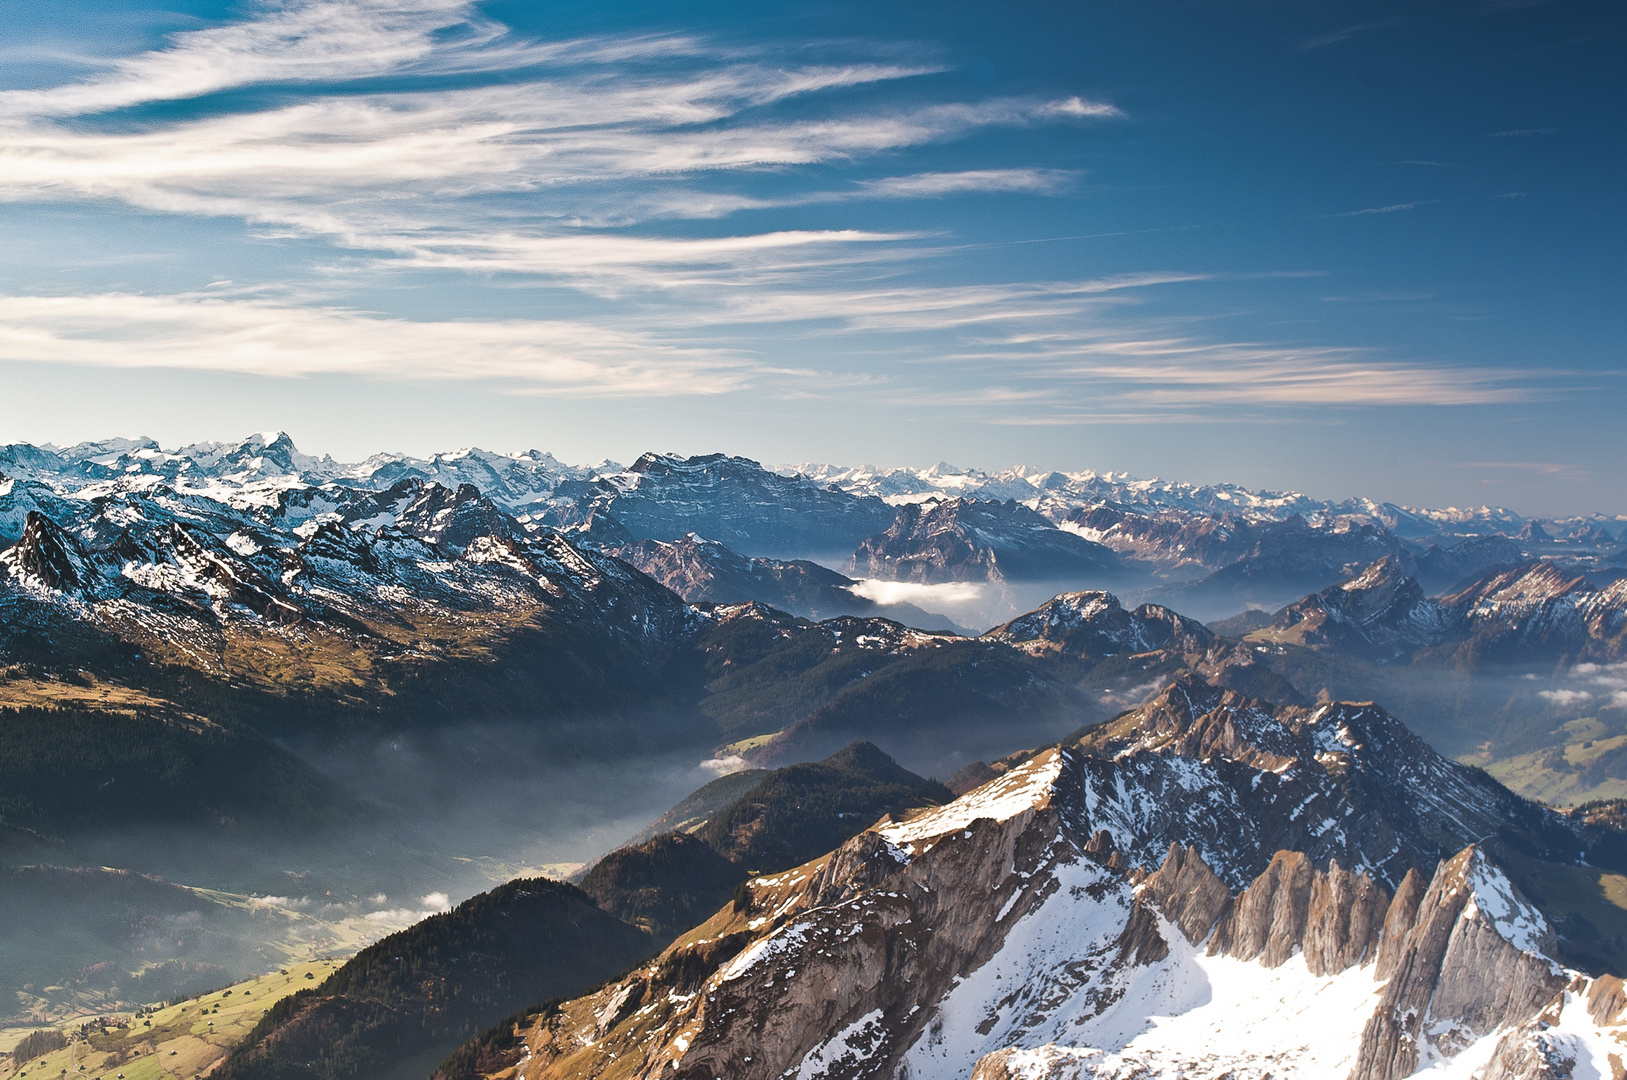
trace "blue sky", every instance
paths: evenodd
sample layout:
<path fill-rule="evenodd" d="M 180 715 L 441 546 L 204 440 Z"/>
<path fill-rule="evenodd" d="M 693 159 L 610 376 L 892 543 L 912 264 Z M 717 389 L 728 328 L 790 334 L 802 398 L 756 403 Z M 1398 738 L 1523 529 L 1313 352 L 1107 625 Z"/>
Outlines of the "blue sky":
<path fill-rule="evenodd" d="M 1268 3 L 1156 0 L 1114 3 L 476 4 L 447 0 L 44 5 L 0 2 L 0 439 L 40 441 L 142 433 L 173 443 L 282 427 L 307 450 L 357 458 L 377 449 L 545 448 L 568 460 L 628 459 L 645 448 L 741 453 L 767 460 L 1092 468 L 1436 505 L 1498 503 L 1531 513 L 1627 512 L 1623 163 L 1625 11 L 1607 2 Z"/>

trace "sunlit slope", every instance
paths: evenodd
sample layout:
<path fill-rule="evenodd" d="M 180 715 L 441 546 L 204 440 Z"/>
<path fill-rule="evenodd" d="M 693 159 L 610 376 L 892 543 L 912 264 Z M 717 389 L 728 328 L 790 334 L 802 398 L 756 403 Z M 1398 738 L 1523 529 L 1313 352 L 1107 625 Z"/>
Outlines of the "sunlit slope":
<path fill-rule="evenodd" d="M 189 1080 L 214 1068 L 249 1032 L 274 1002 L 323 980 L 336 969 L 340 961 L 327 959 L 292 963 L 288 967 L 140 1015 L 133 1013 L 101 1015 L 58 1028 L 69 1040 L 66 1046 L 26 1061 L 0 1058 L 0 1078 L 77 1076 L 90 1080 Z M 0 1033 L 0 1046 L 9 1052 L 35 1028 L 12 1028 Z"/>

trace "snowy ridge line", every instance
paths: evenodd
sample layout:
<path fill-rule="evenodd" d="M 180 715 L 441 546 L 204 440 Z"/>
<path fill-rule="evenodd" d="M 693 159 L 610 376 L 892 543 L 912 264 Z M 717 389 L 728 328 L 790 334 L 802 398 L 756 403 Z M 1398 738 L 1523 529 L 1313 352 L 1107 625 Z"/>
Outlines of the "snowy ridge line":
<path fill-rule="evenodd" d="M 160 484 L 242 508 L 274 506 L 289 489 L 342 486 L 381 490 L 409 475 L 454 489 L 469 483 L 497 503 L 517 512 L 544 505 L 560 496 L 562 484 L 599 484 L 624 492 L 637 490 L 650 466 L 672 473 L 723 458 L 722 454 L 686 459 L 674 454 L 647 454 L 631 467 L 607 460 L 592 464 L 570 465 L 543 451 L 497 452 L 471 447 L 421 457 L 383 452 L 351 464 L 301 453 L 284 432 L 262 432 L 236 442 L 206 442 L 165 450 L 153 439 L 116 438 L 64 447 L 19 443 L 0 447 L 0 476 L 45 484 L 60 496 L 88 499 L 124 491 L 150 490 Z M 937 498 L 1015 500 L 1058 521 L 1072 509 L 1109 502 L 1139 512 L 1176 511 L 1201 514 L 1234 514 L 1258 520 L 1283 520 L 1298 514 L 1323 527 L 1348 517 L 1375 521 L 1401 534 L 1516 532 L 1533 520 L 1500 506 L 1421 508 L 1363 498 L 1319 500 L 1294 491 L 1253 490 L 1236 484 L 1195 484 L 1090 470 L 1066 472 L 1021 466 L 991 472 L 939 464 L 927 468 L 856 466 L 805 463 L 765 468 L 748 459 L 730 459 L 783 478 L 805 480 L 811 489 L 879 498 L 895 506 Z M 1620 533 L 1627 517 L 1596 514 L 1545 520 L 1572 531 L 1601 523 Z M 1090 540 L 1092 529 L 1071 529 Z"/>
<path fill-rule="evenodd" d="M 918 814 L 902 822 L 879 827 L 875 830 L 890 843 L 899 847 L 966 829 L 974 820 L 983 819 L 1004 822 L 1028 810 L 1039 809 L 1047 805 L 1063 764 L 1061 751 L 1052 749 L 1039 755 L 947 804 Z"/>

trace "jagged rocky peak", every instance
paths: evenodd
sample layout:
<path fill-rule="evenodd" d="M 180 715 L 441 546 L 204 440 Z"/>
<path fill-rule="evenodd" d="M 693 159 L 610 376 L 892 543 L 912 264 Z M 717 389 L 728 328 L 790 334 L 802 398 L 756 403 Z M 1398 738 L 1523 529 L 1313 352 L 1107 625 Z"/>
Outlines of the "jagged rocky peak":
<path fill-rule="evenodd" d="M 761 469 L 760 463 L 743 457 L 735 457 L 722 453 L 696 455 L 685 458 L 675 454 L 648 452 L 639 457 L 626 471 L 633 473 L 656 475 L 681 471 L 699 472 L 721 463 L 727 463 L 749 468 Z"/>
<path fill-rule="evenodd" d="M 78 539 L 38 511 L 30 510 L 26 515 L 22 536 L 15 545 L 0 553 L 0 572 L 21 583 L 37 585 L 61 593 L 76 594 L 91 590 L 101 576 Z"/>
<path fill-rule="evenodd" d="M 1185 652 L 1203 651 L 1214 639 L 1213 631 L 1160 605 L 1145 604 L 1127 612 L 1117 597 L 1101 590 L 1064 593 L 1036 609 L 986 633 L 984 637 L 1009 643 L 1030 652 L 1057 652 L 1067 656 L 1088 659 L 1169 649 Z"/>
<path fill-rule="evenodd" d="M 1443 605 L 1426 598 L 1422 587 L 1409 571 L 1410 556 L 1397 551 L 1374 562 L 1349 581 L 1323 589 L 1285 608 L 1262 638 L 1316 647 L 1330 647 L 1389 657 L 1444 641 L 1456 631 L 1461 620 Z"/>
<path fill-rule="evenodd" d="M 478 537 L 491 536 L 521 538 L 527 535 L 526 527 L 471 484 L 460 484 L 456 489 L 412 475 L 398 481 L 382 492 L 365 494 L 348 502 L 340 513 L 340 519 L 349 525 L 375 528 L 390 524 L 406 533 L 459 552 Z"/>
<path fill-rule="evenodd" d="M 829 854 L 792 870 L 751 879 L 733 902 L 628 976 L 524 1023 L 514 1060 L 526 1080 L 632 1076 L 696 1079 L 723 1076 L 974 1078 L 978 1080 L 1094 1080 L 1101 1077 L 1222 1077 L 1390 1080 L 1425 1064 L 1503 1062 L 1503 1080 L 1548 1080 L 1563 1055 L 1605 1063 L 1627 998 L 1618 979 L 1594 979 L 1560 968 L 1550 957 L 1552 935 L 1545 921 L 1478 847 L 1468 846 L 1401 880 L 1394 893 L 1372 876 L 1291 848 L 1276 850 L 1235 886 L 1229 865 L 1212 866 L 1197 846 L 1170 842 L 1152 870 L 1132 868 L 1090 789 L 1086 754 L 1053 748 L 947 805 L 879 823 Z M 1119 763 L 1125 784 L 1137 782 L 1133 763 Z"/>
<path fill-rule="evenodd" d="M 1594 581 L 1544 559 L 1515 566 L 1490 568 L 1457 592 L 1441 598 L 1440 603 L 1466 624 L 1484 658 L 1505 657 L 1517 660 L 1550 657 L 1611 661 L 1627 655 L 1627 578 L 1619 578 L 1600 588 Z"/>
<path fill-rule="evenodd" d="M 1118 849 L 1143 866 L 1158 861 L 1172 842 L 1195 845 L 1231 888 L 1240 888 L 1264 869 L 1272 851 L 1303 851 L 1322 869 L 1334 861 L 1396 889 L 1410 868 L 1425 868 L 1485 836 L 1501 837 L 1553 862 L 1571 863 L 1609 842 L 1604 830 L 1585 829 L 1564 815 L 1519 798 L 1481 772 L 1443 758 L 1385 710 L 1370 703 L 1339 702 L 1317 707 L 1277 706 L 1185 677 L 1143 706 L 1080 735 L 1080 776 L 1089 800 L 1092 828 L 1109 830 Z"/>

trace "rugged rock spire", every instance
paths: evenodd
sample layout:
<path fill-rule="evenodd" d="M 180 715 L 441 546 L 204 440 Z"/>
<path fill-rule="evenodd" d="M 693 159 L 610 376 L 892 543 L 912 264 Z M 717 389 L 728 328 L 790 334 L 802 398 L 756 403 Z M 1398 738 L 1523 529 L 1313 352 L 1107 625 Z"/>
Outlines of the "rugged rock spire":
<path fill-rule="evenodd" d="M 1158 870 L 1122 872 L 1122 855 L 1106 831 L 1088 829 L 1100 800 L 1083 753 L 1052 749 L 941 808 L 877 826 L 802 868 L 750 881 L 735 902 L 624 980 L 531 1021 L 523 1031 L 524 1080 L 795 1075 L 800 1078 L 971 1077 L 975 1080 L 1077 1080 L 1105 1076 L 1398 1078 L 1475 1046 L 1503 1080 L 1549 1080 L 1570 1074 L 1556 1069 L 1604 1046 L 1627 1001 L 1619 981 L 1594 982 L 1551 961 L 1552 930 L 1478 847 L 1469 846 L 1437 865 L 1427 890 L 1417 872 L 1404 873 L 1394 897 L 1372 875 L 1282 849 L 1235 895 L 1195 846 L 1170 843 Z M 1577 1019 L 1566 1002 L 1586 998 L 1591 1011 Z"/>
<path fill-rule="evenodd" d="M 0 571 L 23 582 L 33 583 L 61 593 L 80 594 L 91 588 L 101 576 L 77 539 L 41 513 L 31 510 L 26 515 L 23 533 L 16 545 L 0 553 Z"/>

